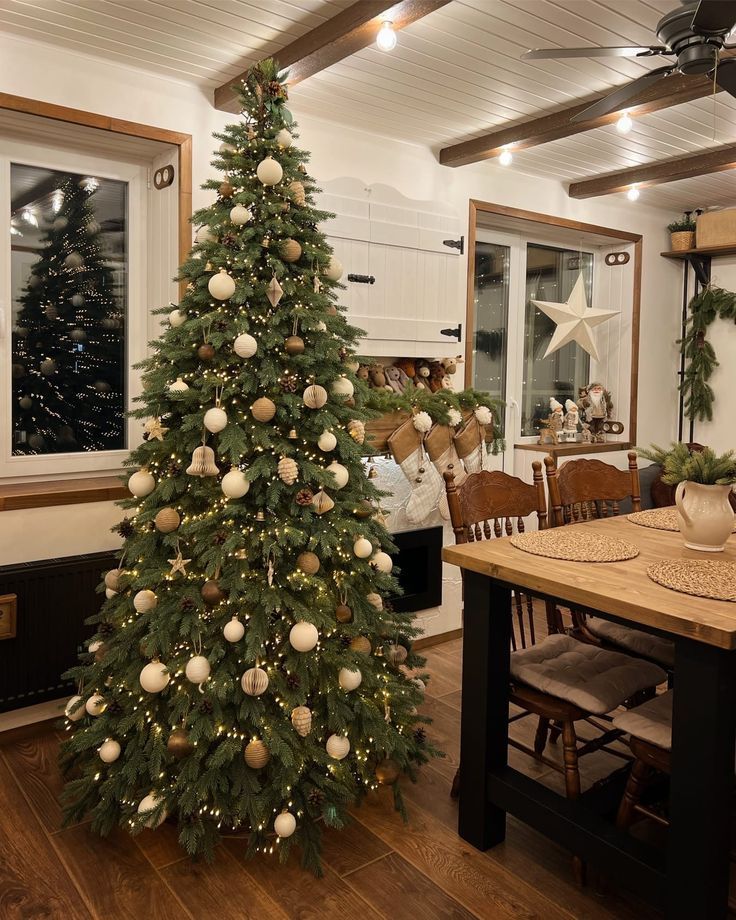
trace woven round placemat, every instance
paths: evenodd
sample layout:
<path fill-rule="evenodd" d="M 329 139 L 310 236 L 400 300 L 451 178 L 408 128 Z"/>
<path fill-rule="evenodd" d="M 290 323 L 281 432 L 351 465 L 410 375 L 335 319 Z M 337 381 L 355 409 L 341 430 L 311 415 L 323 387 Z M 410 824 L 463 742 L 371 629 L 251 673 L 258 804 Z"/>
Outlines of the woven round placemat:
<path fill-rule="evenodd" d="M 675 532 L 679 531 L 677 507 L 673 506 L 651 509 L 632 513 L 627 516 L 629 521 L 638 525 L 655 529 Z M 736 532 L 736 523 L 733 528 Z"/>
<path fill-rule="evenodd" d="M 529 553 L 559 560 L 587 562 L 609 562 L 622 561 L 634 558 L 639 554 L 639 549 L 627 541 L 613 538 L 593 532 L 584 532 L 563 527 L 554 529 L 517 535 L 511 538 L 512 546 Z"/>
<path fill-rule="evenodd" d="M 681 593 L 724 601 L 736 602 L 736 562 L 721 560 L 684 560 L 662 560 L 649 566 L 647 572 L 648 577 L 658 584 Z"/>

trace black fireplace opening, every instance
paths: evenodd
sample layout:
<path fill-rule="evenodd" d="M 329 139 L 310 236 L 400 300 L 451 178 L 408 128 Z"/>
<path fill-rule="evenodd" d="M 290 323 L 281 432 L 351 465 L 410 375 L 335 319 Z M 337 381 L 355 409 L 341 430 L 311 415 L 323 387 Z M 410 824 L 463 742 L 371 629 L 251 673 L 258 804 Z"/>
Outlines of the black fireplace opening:
<path fill-rule="evenodd" d="M 399 612 L 414 612 L 438 606 L 442 604 L 442 562 L 441 555 L 444 531 L 442 525 L 395 533 L 391 537 L 398 550 L 391 555 L 395 565 L 400 571 L 396 574 L 404 594 L 395 596 L 390 599 L 395 610 Z"/>

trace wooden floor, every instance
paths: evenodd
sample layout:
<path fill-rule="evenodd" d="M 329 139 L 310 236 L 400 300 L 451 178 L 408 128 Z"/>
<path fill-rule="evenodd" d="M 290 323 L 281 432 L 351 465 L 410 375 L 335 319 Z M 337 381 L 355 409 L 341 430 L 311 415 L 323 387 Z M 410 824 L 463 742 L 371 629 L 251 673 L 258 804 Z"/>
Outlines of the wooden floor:
<path fill-rule="evenodd" d="M 268 856 L 244 862 L 242 840 L 225 839 L 214 865 L 191 863 L 178 848 L 175 828 L 168 824 L 133 839 L 121 831 L 104 840 L 92 835 L 85 824 L 61 830 L 57 798 L 61 784 L 56 765 L 58 737 L 54 731 L 0 745 L 0 919 L 5 920 L 74 920 L 78 918 L 171 920 L 233 920 L 281 918 L 355 920 L 383 917 L 395 920 L 448 920 L 452 918 L 568 920 L 575 917 L 590 920 L 654 920 L 659 914 L 599 879 L 582 891 L 573 880 L 569 854 L 511 818 L 505 844 L 480 854 L 456 835 L 456 806 L 448 796 L 459 757 L 460 639 L 426 650 L 431 677 L 424 709 L 434 720 L 430 733 L 448 757 L 424 768 L 418 784 L 404 783 L 410 821 L 406 826 L 391 807 L 390 791 L 383 790 L 355 812 L 355 821 L 347 830 L 327 832 L 324 850 L 325 878 L 318 880 L 294 863 L 284 867 Z M 583 759 L 584 786 L 621 763 L 603 752 Z M 514 751 L 511 763 L 559 788 L 560 776 Z M 513 730 L 527 733 L 534 728 L 526 719 Z"/>

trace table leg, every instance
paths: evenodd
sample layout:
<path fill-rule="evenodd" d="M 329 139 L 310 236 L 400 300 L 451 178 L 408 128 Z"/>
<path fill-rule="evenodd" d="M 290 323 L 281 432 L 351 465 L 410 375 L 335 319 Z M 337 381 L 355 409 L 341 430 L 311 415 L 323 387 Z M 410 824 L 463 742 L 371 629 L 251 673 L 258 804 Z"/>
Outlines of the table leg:
<path fill-rule="evenodd" d="M 509 669 L 511 627 L 511 591 L 508 586 L 494 582 L 486 576 L 467 571 L 464 576 L 464 616 L 459 816 L 458 831 L 460 836 L 479 849 L 484 850 L 504 840 L 506 812 L 490 804 L 488 797 L 488 772 L 507 765 Z"/>
<path fill-rule="evenodd" d="M 736 727 L 736 653 L 679 637 L 676 644 L 670 803 L 670 827 L 667 860 L 667 917 L 673 920 L 723 920 L 727 914 L 731 810 L 734 781 L 734 742 Z"/>

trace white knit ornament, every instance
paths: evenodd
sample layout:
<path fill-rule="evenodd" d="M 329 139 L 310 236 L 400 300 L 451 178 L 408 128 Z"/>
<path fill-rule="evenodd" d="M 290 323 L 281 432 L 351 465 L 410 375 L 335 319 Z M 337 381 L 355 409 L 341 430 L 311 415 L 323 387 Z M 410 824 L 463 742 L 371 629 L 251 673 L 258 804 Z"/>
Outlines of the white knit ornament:
<path fill-rule="evenodd" d="M 223 627 L 223 636 L 227 641 L 232 643 L 237 642 L 243 638 L 245 632 L 245 628 L 243 624 L 238 618 L 237 616 L 233 616 L 231 620 Z"/>
<path fill-rule="evenodd" d="M 236 204 L 230 211 L 229 216 L 232 223 L 238 226 L 243 226 L 251 220 L 253 216 L 251 210 L 240 204 Z"/>
<path fill-rule="evenodd" d="M 100 715 L 105 711 L 107 704 L 103 696 L 97 693 L 95 693 L 87 699 L 85 706 L 86 712 L 91 716 L 96 717 Z"/>
<path fill-rule="evenodd" d="M 143 826 L 150 828 L 158 828 L 166 819 L 167 815 L 164 809 L 156 820 L 152 814 L 162 803 L 164 799 L 154 793 L 150 793 L 142 799 L 138 806 L 137 811 L 139 815 L 145 815 L 151 812 L 150 816 L 142 821 Z"/>
<path fill-rule="evenodd" d="M 221 407 L 212 407 L 205 413 L 203 422 L 206 429 L 212 433 L 217 433 L 223 430 L 228 425 L 228 418 L 226 413 Z"/>
<path fill-rule="evenodd" d="M 283 176 L 283 170 L 279 162 L 269 156 L 258 164 L 256 172 L 258 178 L 263 185 L 268 186 L 273 186 L 280 182 Z"/>
<path fill-rule="evenodd" d="M 185 666 L 185 674 L 188 680 L 194 684 L 198 685 L 204 683 L 210 675 L 211 671 L 211 667 L 207 657 L 200 655 L 191 657 Z"/>
<path fill-rule="evenodd" d="M 319 637 L 317 628 L 311 623 L 304 621 L 300 621 L 291 628 L 289 635 L 289 642 L 296 651 L 303 652 L 311 651 L 317 644 Z"/>
<path fill-rule="evenodd" d="M 326 743 L 326 750 L 330 757 L 337 760 L 342 760 L 347 756 L 350 750 L 350 741 L 344 736 L 333 734 L 328 739 Z"/>
<path fill-rule="evenodd" d="M 369 540 L 363 537 L 359 537 L 355 540 L 353 550 L 355 555 L 359 558 L 367 558 L 373 553 L 373 547 Z"/>
<path fill-rule="evenodd" d="M 421 411 L 413 416 L 413 424 L 416 430 L 422 433 L 428 432 L 432 426 L 432 420 L 430 415 L 427 412 Z"/>
<path fill-rule="evenodd" d="M 357 689 L 362 682 L 362 673 L 357 669 L 343 668 L 339 670 L 338 678 L 339 684 L 342 689 L 346 691 L 351 691 Z"/>
<path fill-rule="evenodd" d="M 219 300 L 226 300 L 234 294 L 236 285 L 232 276 L 227 273 L 223 268 L 218 273 L 213 275 L 208 282 L 208 290 L 212 297 Z"/>
<path fill-rule="evenodd" d="M 450 408 L 448 411 L 448 423 L 450 427 L 457 427 L 462 421 L 462 414 L 458 410 L 454 408 Z"/>
<path fill-rule="evenodd" d="M 253 336 L 247 333 L 244 333 L 237 336 L 233 344 L 233 349 L 238 356 L 245 359 L 249 358 L 256 354 L 257 350 L 257 341 Z"/>
<path fill-rule="evenodd" d="M 152 591 L 148 589 L 144 589 L 137 592 L 133 599 L 133 603 L 135 610 L 139 613 L 146 613 L 156 608 L 158 601 L 156 594 Z"/>
<path fill-rule="evenodd" d="M 169 322 L 172 327 L 178 327 L 184 324 L 187 320 L 186 314 L 182 313 L 179 309 L 175 309 L 170 312 L 168 316 Z"/>
<path fill-rule="evenodd" d="M 150 693 L 157 693 L 163 690 L 168 684 L 170 680 L 170 675 L 165 665 L 158 661 L 152 661 L 141 670 L 139 677 L 139 681 L 143 689 Z"/>
<path fill-rule="evenodd" d="M 332 255 L 328 264 L 324 270 L 325 276 L 329 279 L 336 282 L 339 281 L 343 274 L 343 267 L 341 262 L 333 255 Z"/>
<path fill-rule="evenodd" d="M 475 408 L 474 413 L 475 417 L 481 425 L 487 426 L 492 424 L 493 417 L 491 409 L 483 404 Z"/>
<path fill-rule="evenodd" d="M 336 483 L 336 488 L 341 489 L 346 486 L 349 480 L 349 473 L 346 467 L 335 461 L 334 461 L 326 467 L 326 471 L 330 473 L 334 476 Z"/>
<path fill-rule="evenodd" d="M 227 498 L 236 499 L 243 497 L 249 491 L 250 483 L 243 472 L 238 469 L 231 469 L 228 473 L 223 476 L 221 487 L 223 493 Z"/>
<path fill-rule="evenodd" d="M 331 432 L 325 429 L 319 437 L 317 442 L 319 449 L 325 452 L 330 452 L 336 447 L 337 443 L 336 436 Z"/>
<path fill-rule="evenodd" d="M 107 764 L 112 763 L 118 759 L 121 753 L 121 746 L 116 740 L 108 739 L 102 744 L 98 750 L 98 753 L 102 761 Z"/>
<path fill-rule="evenodd" d="M 296 829 L 297 823 L 295 818 L 289 811 L 284 811 L 275 818 L 274 825 L 274 831 L 279 838 L 287 838 L 293 835 Z"/>
<path fill-rule="evenodd" d="M 375 554 L 371 560 L 371 565 L 380 572 L 387 574 L 391 572 L 393 567 L 393 561 L 390 555 L 382 551 Z"/>
<path fill-rule="evenodd" d="M 129 491 L 137 498 L 142 498 L 147 496 L 154 490 L 156 483 L 152 474 L 144 468 L 132 474 L 127 483 Z"/>

